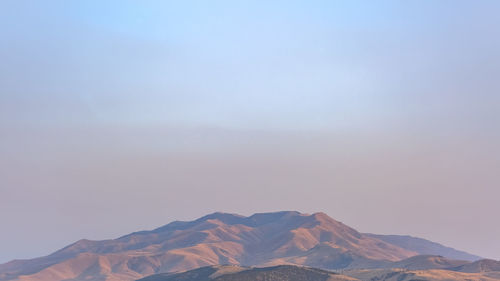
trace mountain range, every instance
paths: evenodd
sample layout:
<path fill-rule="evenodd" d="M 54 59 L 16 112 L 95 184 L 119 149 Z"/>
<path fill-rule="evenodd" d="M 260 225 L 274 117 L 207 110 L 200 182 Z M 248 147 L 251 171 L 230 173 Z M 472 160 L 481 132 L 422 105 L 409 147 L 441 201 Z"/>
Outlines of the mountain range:
<path fill-rule="evenodd" d="M 255 214 L 249 217 L 225 213 L 214 213 L 192 221 L 175 221 L 151 231 L 139 231 L 114 239 L 97 241 L 81 240 L 47 256 L 28 260 L 16 260 L 0 265 L 0 281 L 14 280 L 35 281 L 102 281 L 135 280 L 159 273 L 178 272 L 214 265 L 256 266 L 263 267 L 282 265 L 294 265 L 312 267 L 328 270 L 364 270 L 402 268 L 407 270 L 430 269 L 447 269 L 472 273 L 479 272 L 484 268 L 496 269 L 498 265 L 496 261 L 479 260 L 480 257 L 450 248 L 424 239 L 406 236 L 363 234 L 323 213 L 305 214 L 292 211 Z"/>

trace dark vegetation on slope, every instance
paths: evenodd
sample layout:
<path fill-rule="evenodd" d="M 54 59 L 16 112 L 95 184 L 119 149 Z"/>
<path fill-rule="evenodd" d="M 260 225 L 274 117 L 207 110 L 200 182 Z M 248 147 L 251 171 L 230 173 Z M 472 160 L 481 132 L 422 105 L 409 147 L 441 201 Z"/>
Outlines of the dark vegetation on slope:
<path fill-rule="evenodd" d="M 260 268 L 244 269 L 240 272 L 224 274 L 213 279 L 209 277 L 218 270 L 218 267 L 205 267 L 186 272 L 174 274 L 159 274 L 140 279 L 140 281 L 206 281 L 210 280 L 217 281 L 254 281 L 259 280 L 264 281 L 325 281 L 333 275 L 336 275 L 334 273 L 318 269 L 287 265 L 286 265 L 272 267 Z"/>

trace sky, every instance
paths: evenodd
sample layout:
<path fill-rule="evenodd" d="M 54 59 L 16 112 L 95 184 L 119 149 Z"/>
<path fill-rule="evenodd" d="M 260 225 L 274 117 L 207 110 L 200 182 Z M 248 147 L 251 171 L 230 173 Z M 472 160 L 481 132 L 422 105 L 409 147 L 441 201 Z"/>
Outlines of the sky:
<path fill-rule="evenodd" d="M 419 236 L 484 257 L 500 259 L 500 202 L 500 1 L 150 1 L 42 1 L 8 0 L 0 1 L 0 262 L 46 255 L 80 239 L 110 239 L 138 230 L 155 228 L 175 220 L 191 220 L 216 211 L 248 215 L 258 212 L 293 210 L 309 213 L 321 211 L 363 232 Z"/>

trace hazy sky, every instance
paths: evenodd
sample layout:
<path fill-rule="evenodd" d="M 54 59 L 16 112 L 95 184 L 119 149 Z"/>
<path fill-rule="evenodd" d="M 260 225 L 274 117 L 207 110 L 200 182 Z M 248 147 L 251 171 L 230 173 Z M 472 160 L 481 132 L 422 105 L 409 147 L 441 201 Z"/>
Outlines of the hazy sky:
<path fill-rule="evenodd" d="M 81 238 L 98 239 L 114 238 L 134 231 L 154 228 L 175 220 L 190 220 L 214 211 L 248 214 L 275 210 L 322 211 L 363 232 L 416 235 L 485 257 L 500 259 L 500 1 L 138 1 L 8 1 L 0 1 L 0 262 L 45 255 Z"/>

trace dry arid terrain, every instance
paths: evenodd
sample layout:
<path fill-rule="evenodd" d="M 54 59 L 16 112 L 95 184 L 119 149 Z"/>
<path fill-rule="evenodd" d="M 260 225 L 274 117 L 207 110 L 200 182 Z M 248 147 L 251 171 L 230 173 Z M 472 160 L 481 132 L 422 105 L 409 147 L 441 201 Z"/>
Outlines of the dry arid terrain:
<path fill-rule="evenodd" d="M 343 272 L 344 278 L 354 278 L 362 280 L 411 280 L 416 278 L 423 280 L 488 280 L 498 277 L 495 272 L 499 271 L 499 262 L 487 260 L 474 261 L 479 257 L 418 238 L 403 236 L 387 236 L 361 233 L 323 213 L 307 214 L 286 211 L 282 212 L 256 214 L 248 217 L 223 213 L 214 213 L 190 222 L 176 221 L 151 231 L 140 231 L 115 239 L 97 241 L 81 240 L 45 257 L 28 260 L 15 260 L 0 266 L 0 281 L 27 281 L 130 281 L 161 273 L 181 272 L 214 265 L 254 266 L 263 267 L 293 265 Z"/>
<path fill-rule="evenodd" d="M 431 270 L 416 270 L 394 269 L 373 269 L 369 270 L 355 270 L 347 271 L 343 274 L 354 278 L 357 280 L 365 280 L 374 281 L 378 280 L 395 281 L 417 281 L 415 280 L 428 281 L 434 280 L 437 281 L 482 281 L 499 280 L 500 276 L 498 272 L 493 273 L 491 272 L 469 273 L 458 272 L 449 270 L 429 269 Z"/>

